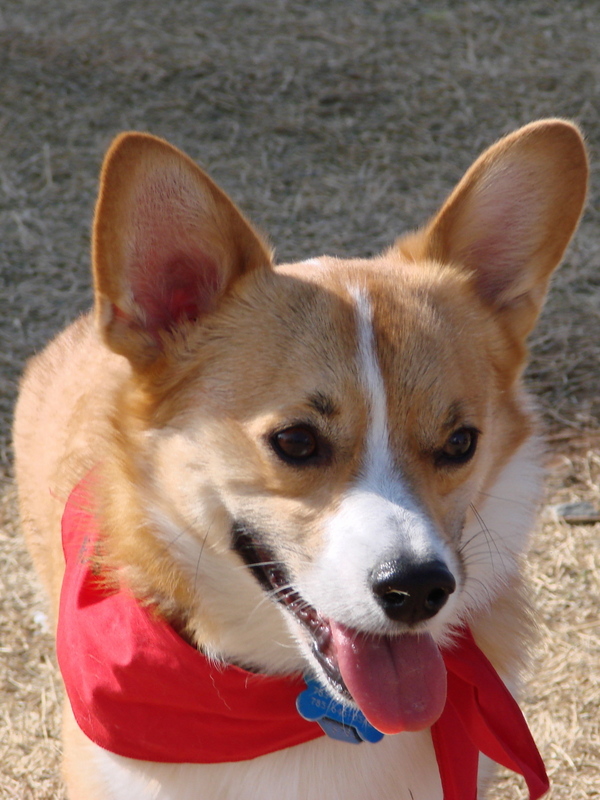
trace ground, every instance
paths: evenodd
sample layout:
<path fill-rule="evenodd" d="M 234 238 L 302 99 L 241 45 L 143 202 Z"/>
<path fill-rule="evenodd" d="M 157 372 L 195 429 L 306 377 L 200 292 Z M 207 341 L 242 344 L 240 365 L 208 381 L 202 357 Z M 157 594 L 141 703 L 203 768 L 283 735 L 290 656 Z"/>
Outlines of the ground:
<path fill-rule="evenodd" d="M 3 0 L 0 9 L 0 528 L 0 799 L 39 800 L 64 798 L 58 777 L 60 688 L 42 600 L 18 535 L 11 478 L 10 420 L 20 372 L 27 357 L 90 303 L 89 234 L 99 164 L 112 136 L 124 129 L 147 130 L 171 140 L 204 166 L 271 238 L 280 260 L 320 254 L 371 255 L 428 217 L 481 149 L 516 126 L 543 116 L 565 116 L 581 123 L 591 152 L 592 188 L 584 221 L 557 277 L 541 325 L 534 336 L 528 382 L 540 408 L 550 442 L 548 493 L 529 561 L 542 634 L 523 705 L 549 767 L 555 800 L 600 798 L 600 676 L 598 525 L 568 524 L 556 515 L 555 504 L 571 499 L 600 504 L 599 404 L 600 291 L 597 184 L 600 104 L 600 7 L 590 0 L 475 1 L 307 0 L 103 0 Z M 515 776 L 504 776 L 493 798 L 515 799 L 526 796 Z"/>

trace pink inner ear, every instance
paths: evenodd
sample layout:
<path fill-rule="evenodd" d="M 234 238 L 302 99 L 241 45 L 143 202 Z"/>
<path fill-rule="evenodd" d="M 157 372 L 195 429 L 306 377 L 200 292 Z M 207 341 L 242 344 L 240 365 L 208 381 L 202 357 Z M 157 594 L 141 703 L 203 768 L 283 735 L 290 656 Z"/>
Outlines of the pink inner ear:
<path fill-rule="evenodd" d="M 492 171 L 465 208 L 453 233 L 454 239 L 451 246 L 459 260 L 475 270 L 478 288 L 484 299 L 492 303 L 506 299 L 505 295 L 518 287 L 522 281 L 524 268 L 533 255 L 540 242 L 540 210 L 544 206 L 540 188 L 527 171 L 509 163 L 501 170 Z"/>
<path fill-rule="evenodd" d="M 487 301 L 494 302 L 498 299 L 509 289 L 511 285 L 517 282 L 525 262 L 530 255 L 525 249 L 524 245 L 518 246 L 511 241 L 511 234 L 516 226 L 506 225 L 497 228 L 479 241 L 470 246 L 464 254 L 465 263 L 477 270 L 477 284 L 482 295 Z"/>
<path fill-rule="evenodd" d="M 216 299 L 222 287 L 221 282 L 222 278 L 215 262 L 203 253 L 175 255 L 156 272 L 151 269 L 134 268 L 135 279 L 132 288 L 135 301 L 145 312 L 145 326 L 153 335 L 161 331 L 169 331 L 182 322 L 195 320 L 214 309 Z"/>

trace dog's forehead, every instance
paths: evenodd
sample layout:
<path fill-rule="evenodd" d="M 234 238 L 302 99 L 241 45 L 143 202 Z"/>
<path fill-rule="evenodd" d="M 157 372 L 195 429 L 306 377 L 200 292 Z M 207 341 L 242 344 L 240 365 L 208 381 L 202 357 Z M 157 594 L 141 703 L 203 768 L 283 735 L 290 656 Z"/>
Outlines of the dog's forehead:
<path fill-rule="evenodd" d="M 327 296 L 334 297 L 345 313 L 335 313 L 335 319 L 307 321 L 309 333 L 326 346 L 321 352 L 324 359 L 334 359 L 330 365 L 334 372 L 341 367 L 336 358 L 346 358 L 351 364 L 354 381 L 370 394 L 375 384 L 386 394 L 388 405 L 397 408 L 417 404 L 441 414 L 449 407 L 456 404 L 466 392 L 476 405 L 478 395 L 485 392 L 485 375 L 490 369 L 485 333 L 489 326 L 489 316 L 474 304 L 472 290 L 464 274 L 438 265 L 409 263 L 400 257 L 388 255 L 380 258 L 346 261 L 324 257 L 282 267 L 282 272 L 315 286 Z M 322 325 L 329 326 L 329 333 L 324 337 Z"/>
<path fill-rule="evenodd" d="M 293 404 L 349 409 L 370 407 L 375 385 L 379 395 L 384 395 L 390 412 L 396 417 L 420 394 L 419 404 L 431 408 L 432 401 L 440 406 L 439 414 L 456 399 L 451 391 L 431 392 L 433 382 L 442 389 L 458 379 L 451 366 L 445 376 L 456 343 L 451 316 L 439 308 L 434 292 L 418 270 L 389 263 L 389 259 L 345 261 L 321 257 L 252 276 L 215 320 L 215 336 L 202 346 L 203 353 L 210 352 L 199 377 L 212 397 L 228 397 L 235 416 L 251 417 L 267 408 L 293 411 Z"/>
<path fill-rule="evenodd" d="M 366 353 L 360 342 L 370 337 L 369 353 L 379 361 L 385 380 L 396 383 L 419 379 L 427 365 L 438 365 L 453 352 L 456 337 L 468 331 L 474 313 L 469 289 L 464 280 L 451 271 L 441 271 L 433 266 L 430 270 L 397 258 L 385 258 L 346 261 L 324 257 L 281 267 L 282 274 L 294 276 L 301 283 L 316 287 L 316 294 L 335 299 L 330 305 L 326 301 L 321 309 L 323 313 L 307 319 L 307 328 L 320 338 L 325 327 L 333 333 L 324 340 L 331 344 L 332 340 L 350 347 L 355 354 L 361 353 L 360 363 L 364 369 Z"/>

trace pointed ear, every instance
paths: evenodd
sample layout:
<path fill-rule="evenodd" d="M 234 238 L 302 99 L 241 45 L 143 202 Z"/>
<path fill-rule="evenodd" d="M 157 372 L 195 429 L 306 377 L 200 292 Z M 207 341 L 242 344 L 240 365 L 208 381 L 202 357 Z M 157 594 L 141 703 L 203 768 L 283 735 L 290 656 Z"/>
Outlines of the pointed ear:
<path fill-rule="evenodd" d="M 136 368 L 148 365 L 161 353 L 165 335 L 213 310 L 221 297 L 238 277 L 253 269 L 271 265 L 271 251 L 231 201 L 198 166 L 182 153 L 164 141 L 146 134 L 124 133 L 115 140 L 104 162 L 93 232 L 93 258 L 97 320 L 105 342 L 114 351 L 126 356 Z"/>
<path fill-rule="evenodd" d="M 518 335 L 526 336 L 533 327 L 544 300 L 550 275 L 560 261 L 580 218 L 586 196 L 588 167 L 584 143 L 577 126 L 563 120 L 549 119 L 532 123 L 504 138 L 485 152 L 471 167 L 426 229 L 399 242 L 399 248 L 411 259 L 423 258 L 464 267 L 471 273 L 476 290 L 483 301 L 504 314 Z"/>

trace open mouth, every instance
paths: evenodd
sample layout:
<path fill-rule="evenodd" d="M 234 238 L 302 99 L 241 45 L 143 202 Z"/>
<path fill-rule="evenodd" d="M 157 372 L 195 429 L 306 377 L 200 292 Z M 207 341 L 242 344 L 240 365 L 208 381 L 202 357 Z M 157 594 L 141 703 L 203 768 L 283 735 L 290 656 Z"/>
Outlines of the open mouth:
<path fill-rule="evenodd" d="M 236 524 L 233 529 L 233 537 L 234 547 L 265 591 L 290 612 L 310 635 L 312 652 L 336 691 L 346 699 L 352 702 L 352 697 L 343 681 L 335 655 L 331 627 L 328 621 L 292 587 L 289 575 L 284 565 L 276 559 L 269 547 L 265 545 L 252 529 L 242 524 Z"/>
<path fill-rule="evenodd" d="M 238 524 L 233 529 L 234 547 L 266 592 L 294 616 L 310 636 L 313 654 L 336 694 L 359 708 L 370 723 L 383 734 L 422 730 L 433 724 L 442 713 L 446 700 L 446 669 L 439 648 L 429 633 L 400 631 L 389 636 L 347 627 L 343 623 L 325 617 L 305 601 L 299 592 L 292 587 L 286 567 L 250 526 Z"/>

